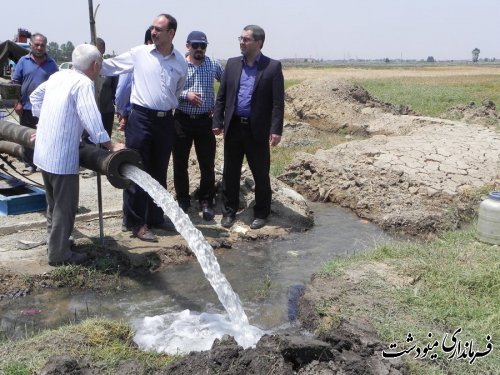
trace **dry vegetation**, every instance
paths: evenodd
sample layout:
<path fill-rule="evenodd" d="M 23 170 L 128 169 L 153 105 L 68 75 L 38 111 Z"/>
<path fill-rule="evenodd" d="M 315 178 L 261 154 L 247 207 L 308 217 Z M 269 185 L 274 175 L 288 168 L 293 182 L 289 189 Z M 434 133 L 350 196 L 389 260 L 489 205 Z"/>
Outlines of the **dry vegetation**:
<path fill-rule="evenodd" d="M 500 66 L 463 65 L 459 66 L 449 65 L 451 66 L 413 67 L 396 67 L 392 66 L 387 68 L 381 67 L 375 68 L 361 67 L 351 67 L 313 68 L 285 68 L 284 72 L 285 80 L 299 80 L 333 77 L 331 78 L 354 79 L 372 79 L 412 77 L 443 77 L 495 75 L 500 74 Z"/>

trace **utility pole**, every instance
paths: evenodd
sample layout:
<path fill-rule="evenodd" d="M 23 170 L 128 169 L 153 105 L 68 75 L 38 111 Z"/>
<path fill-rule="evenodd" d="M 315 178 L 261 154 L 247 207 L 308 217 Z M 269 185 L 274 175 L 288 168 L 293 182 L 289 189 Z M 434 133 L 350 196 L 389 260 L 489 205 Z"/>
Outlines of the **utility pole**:
<path fill-rule="evenodd" d="M 97 39 L 96 33 L 95 18 L 100 4 L 97 5 L 95 12 L 94 13 L 93 6 L 93 0 L 88 0 L 89 8 L 89 21 L 90 25 L 91 43 L 96 46 L 96 37 Z"/>
<path fill-rule="evenodd" d="M 97 191 L 98 209 L 99 216 L 100 238 L 100 242 L 101 246 L 104 246 L 103 214 L 102 199 L 101 176 L 99 172 L 96 172 Z M 95 19 L 99 5 L 97 5 L 95 12 L 94 13 L 93 6 L 93 0 L 88 0 L 89 6 L 89 18 L 91 38 L 91 42 L 95 47 L 97 38 L 96 34 Z"/>

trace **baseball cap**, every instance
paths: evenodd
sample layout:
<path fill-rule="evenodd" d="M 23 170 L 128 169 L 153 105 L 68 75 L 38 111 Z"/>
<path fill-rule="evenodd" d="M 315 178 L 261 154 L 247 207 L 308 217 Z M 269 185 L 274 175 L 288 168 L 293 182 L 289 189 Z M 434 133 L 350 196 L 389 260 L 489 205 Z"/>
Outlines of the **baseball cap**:
<path fill-rule="evenodd" d="M 206 36 L 205 33 L 204 33 L 200 31 L 193 31 L 188 35 L 187 42 L 190 43 L 203 43 L 208 44 L 208 41 Z"/>

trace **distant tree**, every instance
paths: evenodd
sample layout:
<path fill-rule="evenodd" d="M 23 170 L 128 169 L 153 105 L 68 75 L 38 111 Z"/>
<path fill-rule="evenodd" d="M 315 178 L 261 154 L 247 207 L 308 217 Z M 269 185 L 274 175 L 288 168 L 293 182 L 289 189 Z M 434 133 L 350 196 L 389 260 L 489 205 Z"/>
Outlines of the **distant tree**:
<path fill-rule="evenodd" d="M 59 63 L 71 61 L 72 57 L 72 53 L 75 47 L 72 42 L 68 41 L 68 42 L 59 46 L 57 42 L 49 42 L 47 46 L 47 53 Z"/>
<path fill-rule="evenodd" d="M 435 61 L 435 60 L 433 56 L 428 56 L 426 60 L 426 62 L 430 63 L 434 63 Z"/>
<path fill-rule="evenodd" d="M 473 63 L 477 63 L 479 58 L 480 50 L 481 49 L 475 48 L 472 52 L 472 61 Z"/>
<path fill-rule="evenodd" d="M 63 44 L 60 46 L 61 56 L 61 61 L 71 61 L 72 57 L 72 53 L 75 47 L 74 46 L 72 42 L 68 41 L 68 42 Z"/>
<path fill-rule="evenodd" d="M 390 63 L 390 59 L 386 57 L 384 60 L 385 63 Z"/>
<path fill-rule="evenodd" d="M 60 62 L 61 58 L 60 57 L 61 55 L 58 43 L 54 42 L 49 42 L 47 46 L 47 52 L 49 56 L 50 56 L 58 62 Z"/>

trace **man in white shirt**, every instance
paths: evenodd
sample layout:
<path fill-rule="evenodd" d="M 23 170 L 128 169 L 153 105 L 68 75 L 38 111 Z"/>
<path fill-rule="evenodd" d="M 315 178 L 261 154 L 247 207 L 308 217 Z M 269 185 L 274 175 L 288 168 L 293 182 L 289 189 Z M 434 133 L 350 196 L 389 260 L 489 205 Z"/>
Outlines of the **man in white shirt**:
<path fill-rule="evenodd" d="M 83 130 L 87 131 L 93 143 L 100 144 L 108 150 L 115 151 L 124 148 L 124 144 L 112 143 L 104 127 L 95 99 L 93 80 L 98 77 L 102 62 L 102 56 L 95 46 L 84 44 L 76 47 L 72 55 L 73 70 L 63 70 L 54 74 L 30 95 L 34 115 L 39 117 L 34 152 L 34 164 L 41 169 L 46 192 L 47 206 L 48 250 L 48 264 L 55 266 L 63 264 L 81 264 L 87 259 L 86 255 L 73 252 L 69 238 L 73 228 L 78 205 L 79 191 L 79 145 Z"/>
<path fill-rule="evenodd" d="M 125 128 L 126 147 L 137 151 L 141 156 L 145 171 L 166 188 L 167 169 L 173 144 L 174 121 L 172 110 L 178 106 L 178 99 L 185 83 L 187 72 L 187 64 L 182 53 L 175 49 L 172 42 L 177 28 L 177 21 L 170 14 L 161 14 L 154 19 L 151 29 L 152 45 L 140 45 L 116 57 L 104 60 L 101 75 L 115 75 L 132 72 L 133 76 L 131 95 L 132 110 Z M 149 228 L 168 230 L 175 230 L 170 220 L 165 220 L 163 212 L 146 192 L 135 183 L 124 191 L 124 219 L 123 224 L 125 228 L 132 230 L 134 235 L 144 241 L 157 242 L 157 237 Z"/>

